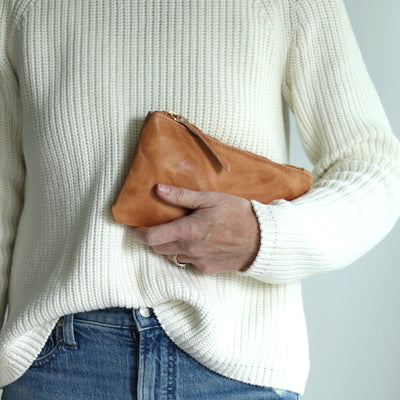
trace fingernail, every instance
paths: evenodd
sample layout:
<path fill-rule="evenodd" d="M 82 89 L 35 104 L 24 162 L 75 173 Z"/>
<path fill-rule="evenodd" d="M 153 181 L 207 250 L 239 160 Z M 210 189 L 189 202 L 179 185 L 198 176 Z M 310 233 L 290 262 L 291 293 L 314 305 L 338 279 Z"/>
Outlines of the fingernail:
<path fill-rule="evenodd" d="M 171 190 L 170 186 L 169 185 L 159 184 L 158 183 L 158 187 L 159 191 L 165 194 L 169 194 Z"/>

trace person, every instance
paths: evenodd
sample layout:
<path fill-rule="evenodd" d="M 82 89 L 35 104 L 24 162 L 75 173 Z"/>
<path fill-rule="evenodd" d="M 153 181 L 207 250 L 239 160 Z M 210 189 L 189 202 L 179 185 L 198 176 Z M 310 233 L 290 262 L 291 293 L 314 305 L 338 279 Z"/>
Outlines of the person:
<path fill-rule="evenodd" d="M 393 134 L 354 37 L 343 0 L 195 1 L 88 1 L 9 0 L 0 2 L 0 210 L 1 214 L 0 289 L 0 384 L 5 399 L 294 399 L 304 392 L 309 369 L 308 344 L 300 284 L 305 277 L 346 267 L 384 238 L 400 214 L 400 146 Z M 126 176 L 143 119 L 149 110 L 175 110 L 209 135 L 231 145 L 283 163 L 288 163 L 288 108 L 294 112 L 302 144 L 313 166 L 314 182 L 309 192 L 292 201 L 276 200 L 267 205 L 222 193 L 190 191 L 186 188 L 158 186 L 157 193 L 164 201 L 195 210 L 188 216 L 154 227 L 129 227 L 113 222 L 110 208 Z"/>

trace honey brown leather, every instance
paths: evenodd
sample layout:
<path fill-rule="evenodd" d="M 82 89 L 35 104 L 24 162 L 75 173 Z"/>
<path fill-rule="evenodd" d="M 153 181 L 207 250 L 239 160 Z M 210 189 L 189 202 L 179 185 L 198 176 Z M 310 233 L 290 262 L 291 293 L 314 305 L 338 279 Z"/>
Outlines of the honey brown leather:
<path fill-rule="evenodd" d="M 150 111 L 145 118 L 129 172 L 119 194 L 112 205 L 112 213 L 115 222 L 133 226 L 151 226 L 161 224 L 183 216 L 191 211 L 167 203 L 160 199 L 155 192 L 156 184 L 161 183 L 201 191 L 212 191 L 226 193 L 267 204 L 276 199 L 291 200 L 309 191 L 312 181 L 312 175 L 306 170 L 289 165 L 277 163 L 252 153 L 238 149 L 206 135 L 182 116 L 164 111 Z"/>

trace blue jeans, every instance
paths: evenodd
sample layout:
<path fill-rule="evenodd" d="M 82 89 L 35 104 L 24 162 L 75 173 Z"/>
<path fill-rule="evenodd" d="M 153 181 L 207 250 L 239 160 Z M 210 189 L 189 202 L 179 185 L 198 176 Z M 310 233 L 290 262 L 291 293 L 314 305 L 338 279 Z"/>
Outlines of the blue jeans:
<path fill-rule="evenodd" d="M 293 392 L 251 385 L 224 377 L 206 368 L 181 350 L 168 338 L 150 309 L 139 310 L 120 308 L 108 308 L 108 309 L 85 312 L 64 316 L 58 321 L 40 354 L 27 371 L 16 381 L 4 387 L 3 400 L 86 400 L 97 399 L 128 400 L 132 399 L 145 400 L 206 400 L 210 399 L 237 400 L 298 400 L 298 395 Z"/>

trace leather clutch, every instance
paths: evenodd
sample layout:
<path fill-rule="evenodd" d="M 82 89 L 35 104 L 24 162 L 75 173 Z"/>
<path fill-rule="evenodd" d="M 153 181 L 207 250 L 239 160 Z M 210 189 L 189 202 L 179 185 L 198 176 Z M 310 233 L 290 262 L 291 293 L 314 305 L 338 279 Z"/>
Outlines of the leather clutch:
<path fill-rule="evenodd" d="M 144 120 L 129 172 L 117 197 L 112 205 L 112 214 L 115 222 L 133 226 L 152 226 L 167 222 L 183 216 L 191 211 L 166 203 L 156 195 L 155 186 L 160 183 L 176 186 L 198 191 L 209 191 L 222 192 L 267 204 L 276 199 L 292 200 L 308 191 L 312 183 L 312 174 L 302 168 L 274 162 L 269 159 L 229 145 L 205 134 L 183 116 L 170 111 L 150 111 Z"/>

